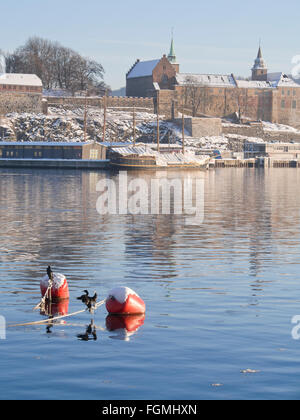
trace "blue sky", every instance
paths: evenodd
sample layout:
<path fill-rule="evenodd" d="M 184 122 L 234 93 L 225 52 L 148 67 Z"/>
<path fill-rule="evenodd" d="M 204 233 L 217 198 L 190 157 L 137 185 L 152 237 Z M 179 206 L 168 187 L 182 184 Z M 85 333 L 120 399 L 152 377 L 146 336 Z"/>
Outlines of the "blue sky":
<path fill-rule="evenodd" d="M 290 73 L 292 69 L 291 58 L 300 54 L 299 29 L 300 1 L 266 1 L 218 0 L 213 1 L 185 0 L 154 0 L 150 1 L 134 0 L 86 0 L 82 1 L 74 0 L 1 0 L 0 50 L 12 51 L 17 47 L 24 44 L 30 36 L 39 36 L 58 42 L 100 62 L 106 68 L 105 81 L 115 90 L 125 85 L 125 74 L 137 58 L 146 59 L 159 58 L 169 51 L 172 26 L 174 30 L 175 51 L 181 66 L 181 72 L 208 73 L 233 73 L 237 75 L 248 76 L 258 49 L 259 38 L 262 39 L 263 54 L 270 71 L 282 71 Z"/>

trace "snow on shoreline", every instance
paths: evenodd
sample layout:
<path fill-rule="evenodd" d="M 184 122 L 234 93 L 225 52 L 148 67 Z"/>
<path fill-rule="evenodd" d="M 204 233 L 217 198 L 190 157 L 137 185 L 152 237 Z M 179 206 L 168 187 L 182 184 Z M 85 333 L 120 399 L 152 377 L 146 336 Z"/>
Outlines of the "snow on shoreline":
<path fill-rule="evenodd" d="M 0 119 L 0 141 L 37 142 L 41 141 L 52 142 L 81 142 L 85 141 L 84 132 L 84 108 L 69 109 L 61 107 L 49 107 L 49 115 L 24 113 L 12 113 Z M 193 150 L 235 150 L 246 141 L 261 143 L 265 141 L 261 138 L 252 137 L 234 134 L 223 134 L 219 136 L 208 136 L 200 138 L 194 138 L 185 130 L 185 146 Z M 115 142 L 127 142 L 133 140 L 133 112 L 126 110 L 110 109 L 107 111 L 105 140 Z M 151 113 L 135 111 L 136 129 L 136 141 L 150 143 L 156 140 L 157 116 Z M 103 141 L 103 111 L 96 107 L 89 106 L 87 110 L 87 141 Z M 166 143 L 170 140 L 171 144 L 181 144 L 182 131 L 180 127 L 174 123 L 161 120 L 160 125 L 161 143 Z M 265 132 L 273 132 L 300 133 L 300 131 L 292 127 L 267 122 L 263 122 L 262 127 Z M 223 127 L 246 127 L 242 125 L 227 122 L 223 122 Z"/>

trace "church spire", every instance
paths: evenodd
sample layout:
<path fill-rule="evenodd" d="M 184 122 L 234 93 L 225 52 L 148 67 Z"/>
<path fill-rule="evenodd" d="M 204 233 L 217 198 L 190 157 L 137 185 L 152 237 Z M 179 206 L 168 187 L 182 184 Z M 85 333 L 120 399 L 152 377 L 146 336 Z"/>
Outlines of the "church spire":
<path fill-rule="evenodd" d="M 257 57 L 258 59 L 262 59 L 262 53 L 261 46 L 259 46 L 258 54 Z"/>
<path fill-rule="evenodd" d="M 179 73 L 179 65 L 177 61 L 177 58 L 175 54 L 174 43 L 173 28 L 172 31 L 171 42 L 170 51 L 167 58 L 168 58 L 168 60 L 172 65 L 175 70 L 176 73 Z"/>
<path fill-rule="evenodd" d="M 268 72 L 266 64 L 263 58 L 261 46 L 261 44 L 260 42 L 257 57 L 255 60 L 254 65 L 252 69 L 252 80 L 267 80 L 267 74 Z"/>
<path fill-rule="evenodd" d="M 175 64 L 176 62 L 176 58 L 174 46 L 174 41 L 173 30 L 172 28 L 172 33 L 171 44 L 170 51 L 168 57 L 168 59 L 171 64 Z"/>

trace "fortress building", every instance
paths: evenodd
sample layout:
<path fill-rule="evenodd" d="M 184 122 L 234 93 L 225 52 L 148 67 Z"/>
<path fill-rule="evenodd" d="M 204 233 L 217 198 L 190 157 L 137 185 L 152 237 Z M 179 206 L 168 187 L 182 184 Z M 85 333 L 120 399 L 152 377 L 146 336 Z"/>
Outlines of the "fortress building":
<path fill-rule="evenodd" d="M 126 75 L 126 88 L 127 96 L 154 97 L 155 104 L 159 96 L 162 107 L 160 112 L 165 114 L 167 118 L 176 117 L 183 107 L 185 112 L 195 116 L 218 117 L 228 117 L 236 114 L 241 119 L 251 121 L 263 120 L 300 127 L 300 86 L 287 75 L 281 72 L 275 73 L 269 73 L 260 45 L 252 70 L 252 77 L 247 80 L 239 80 L 232 74 L 202 74 L 180 73 L 180 68 L 175 54 L 173 38 L 169 55 L 157 60 L 142 62 L 138 60 Z"/>
<path fill-rule="evenodd" d="M 159 59 L 148 61 L 143 61 L 137 60 L 129 71 L 126 76 L 126 96 L 145 97 L 152 97 L 157 89 L 172 89 L 175 83 L 176 69 L 167 58 L 165 54 L 161 59 Z"/>

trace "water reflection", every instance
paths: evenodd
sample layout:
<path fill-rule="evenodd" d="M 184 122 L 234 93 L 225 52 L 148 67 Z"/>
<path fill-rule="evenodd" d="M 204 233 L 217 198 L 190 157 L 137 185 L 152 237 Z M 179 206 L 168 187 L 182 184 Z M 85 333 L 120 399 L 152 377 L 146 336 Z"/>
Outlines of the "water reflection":
<path fill-rule="evenodd" d="M 148 302 L 149 326 L 144 317 L 118 318 L 99 314 L 107 329 L 81 317 L 64 320 L 50 320 L 48 325 L 9 329 L 9 340 L 4 340 L 0 345 L 4 396 L 10 398 L 48 398 L 50 389 L 52 398 L 98 398 L 100 394 L 107 399 L 113 394 L 120 398 L 132 398 L 130 387 L 139 388 L 142 398 L 157 397 L 195 397 L 199 394 L 212 397 L 207 390 L 210 383 L 224 383 L 229 394 L 235 389 L 235 397 L 261 397 L 265 392 L 272 397 L 297 396 L 296 380 L 299 346 L 290 339 L 290 316 L 299 312 L 298 291 L 300 240 L 299 218 L 300 198 L 300 170 L 283 168 L 266 170 L 238 169 L 224 169 L 202 173 L 205 183 L 205 220 L 198 226 L 186 225 L 183 215 L 99 215 L 96 210 L 97 195 L 96 186 L 99 179 L 116 176 L 108 173 L 72 171 L 0 170 L 0 260 L 1 264 L 0 295 L 1 313 L 10 325 L 34 320 L 40 315 L 31 311 L 37 301 L 40 278 L 49 264 L 68 278 L 71 298 L 81 308 L 76 298 L 83 289 L 98 290 L 103 298 L 114 285 L 123 284 L 134 289 Z M 240 370 L 249 367 L 257 367 L 264 371 L 264 382 L 250 384 L 245 388 L 240 380 Z M 117 353 L 112 351 L 112 339 L 131 341 L 144 351 L 132 352 L 132 345 L 122 348 L 121 375 L 115 370 Z M 49 362 L 37 366 L 36 356 L 51 354 L 51 365 L 61 376 L 61 386 L 57 387 L 55 371 L 52 384 L 43 380 L 49 373 Z M 68 313 L 68 308 L 50 307 L 42 314 L 48 317 Z M 49 353 L 44 336 L 52 340 L 62 337 L 56 351 Z M 95 344 L 87 345 L 83 354 L 73 350 L 78 340 Z M 171 382 L 165 375 L 165 365 L 177 374 Z M 288 356 L 274 354 L 275 348 L 289 348 Z M 99 385 L 99 371 L 113 383 Z M 149 183 L 151 175 L 139 173 Z M 130 375 L 137 364 L 143 368 Z M 175 175 L 183 178 L 189 175 L 183 172 Z M 94 345 L 102 345 L 96 353 Z M 80 369 L 73 369 L 76 360 Z M 100 340 L 100 330 L 105 338 Z M 22 353 L 18 351 L 22 341 Z M 98 367 L 95 372 L 95 359 Z"/>
<path fill-rule="evenodd" d="M 86 328 L 85 332 L 82 334 L 77 334 L 77 338 L 82 341 L 89 341 L 91 340 L 95 341 L 97 340 L 97 336 L 96 327 L 94 323 L 94 321 L 92 318 L 91 322 Z"/>
<path fill-rule="evenodd" d="M 300 172 L 294 169 L 270 169 L 266 170 L 232 169 L 204 172 L 152 173 L 128 174 L 129 181 L 136 176 L 141 177 L 150 185 L 152 177 L 186 178 L 201 177 L 205 180 L 205 222 L 198 226 L 186 226 L 182 215 L 110 215 L 100 216 L 96 210 L 97 194 L 96 185 L 100 178 L 113 178 L 117 183 L 117 175 L 106 172 L 6 170 L 1 170 L 1 195 L 0 210 L 1 222 L 0 261 L 9 274 L 9 265 L 14 262 L 16 278 L 23 282 L 33 285 L 45 264 L 53 264 L 71 276 L 73 282 L 79 283 L 89 275 L 91 279 L 98 278 L 95 272 L 114 266 L 116 278 L 127 282 L 144 281 L 159 282 L 172 294 L 172 284 L 182 277 L 182 269 L 191 281 L 199 279 L 195 275 L 201 266 L 200 275 L 208 275 L 204 267 L 215 263 L 215 268 L 222 270 L 225 265 L 235 272 L 245 273 L 257 278 L 274 263 L 278 263 L 285 258 L 285 248 L 299 247 L 299 215 L 300 197 L 298 193 L 300 182 Z M 264 288 L 264 284 L 255 287 L 255 293 Z M 22 265 L 26 263 L 26 271 Z"/>
<path fill-rule="evenodd" d="M 41 315 L 50 317 L 63 316 L 68 314 L 69 306 L 69 299 L 66 299 L 56 303 L 51 302 L 47 299 L 44 305 L 44 306 L 40 312 Z"/>
<path fill-rule="evenodd" d="M 126 341 L 130 341 L 131 337 L 136 334 L 140 327 L 144 324 L 145 318 L 145 314 L 143 315 L 128 315 L 124 316 L 118 315 L 108 315 L 106 319 L 106 326 L 107 330 L 114 333 L 114 335 L 111 335 L 110 338 L 115 339 Z"/>

